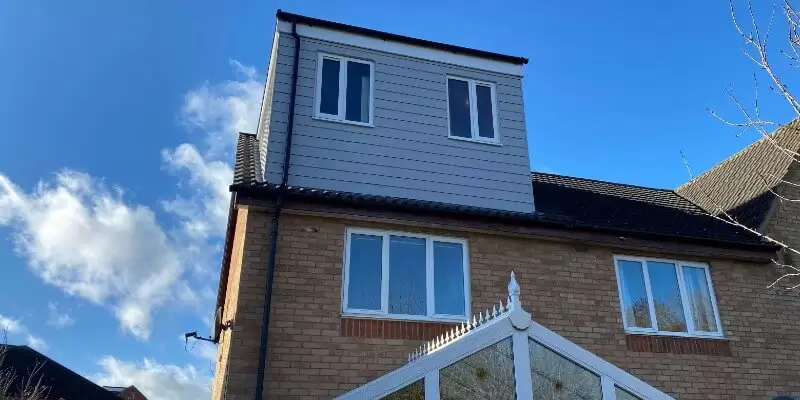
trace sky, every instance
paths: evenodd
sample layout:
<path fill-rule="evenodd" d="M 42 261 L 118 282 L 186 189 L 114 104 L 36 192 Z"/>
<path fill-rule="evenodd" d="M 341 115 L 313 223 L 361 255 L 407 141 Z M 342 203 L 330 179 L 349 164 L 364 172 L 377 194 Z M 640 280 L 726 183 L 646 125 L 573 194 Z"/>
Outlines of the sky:
<path fill-rule="evenodd" d="M 107 385 L 135 384 L 153 400 L 207 398 L 216 349 L 205 343 L 184 345 L 183 332 L 210 333 L 227 208 L 233 146 L 237 131 L 255 132 L 277 9 L 426 39 L 529 58 L 523 85 L 532 168 L 539 171 L 671 189 L 689 179 L 679 152 L 683 151 L 693 170 L 702 172 L 760 137 L 726 125 L 709 114 L 709 107 L 736 121 L 742 116 L 724 91 L 729 86 L 749 106 L 754 99 L 754 65 L 744 57 L 726 2 L 601 2 L 585 0 L 566 2 L 500 1 L 492 8 L 475 1 L 260 1 L 214 2 L 202 0 L 128 1 L 81 0 L 68 2 L 0 1 L 0 269 L 0 325 L 7 330 L 9 343 L 30 345 L 86 377 Z M 761 78 L 760 108 L 764 117 L 786 123 L 792 113 Z"/>

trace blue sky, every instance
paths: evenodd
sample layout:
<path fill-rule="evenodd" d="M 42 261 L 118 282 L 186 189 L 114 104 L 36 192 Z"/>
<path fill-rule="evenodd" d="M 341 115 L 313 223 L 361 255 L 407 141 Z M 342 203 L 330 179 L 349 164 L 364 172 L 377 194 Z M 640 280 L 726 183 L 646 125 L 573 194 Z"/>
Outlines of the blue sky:
<path fill-rule="evenodd" d="M 629 2 L 614 4 L 578 0 L 571 2 L 508 2 L 489 9 L 483 2 L 409 0 L 401 2 L 347 1 L 145 1 L 111 2 L 99 0 L 52 2 L 34 0 L 0 2 L 0 205 L 0 320 L 8 329 L 11 343 L 32 343 L 63 364 L 106 384 L 138 384 L 154 399 L 202 397 L 211 373 L 212 347 L 200 346 L 185 352 L 180 336 L 187 331 L 208 332 L 215 297 L 234 132 L 254 129 L 271 42 L 275 8 L 376 29 L 530 58 L 523 83 L 532 167 L 542 171 L 672 189 L 688 179 L 679 154 L 683 149 L 695 170 L 703 171 L 758 138 L 757 133 L 740 134 L 708 115 L 709 106 L 736 120 L 740 116 L 723 90 L 728 84 L 750 102 L 754 66 L 740 54 L 741 43 L 731 24 L 726 2 Z M 760 102 L 765 116 L 785 123 L 791 110 L 765 89 Z"/>

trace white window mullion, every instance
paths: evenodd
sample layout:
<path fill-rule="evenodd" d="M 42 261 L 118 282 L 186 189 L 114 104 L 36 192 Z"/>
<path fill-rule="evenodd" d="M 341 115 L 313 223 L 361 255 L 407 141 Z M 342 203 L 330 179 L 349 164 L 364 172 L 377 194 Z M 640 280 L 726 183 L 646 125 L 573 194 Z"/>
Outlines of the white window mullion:
<path fill-rule="evenodd" d="M 601 375 L 601 379 L 602 397 L 603 400 L 616 400 L 616 392 L 614 382 L 611 378 L 606 375 Z"/>
<path fill-rule="evenodd" d="M 434 276 L 434 261 L 433 240 L 430 238 L 426 238 L 426 287 L 427 309 L 427 315 L 432 317 L 435 313 L 435 299 Z"/>
<path fill-rule="evenodd" d="M 721 319 L 715 294 L 711 279 L 710 270 L 707 266 L 704 268 L 706 276 L 706 282 L 708 289 L 717 328 L 717 333 L 722 335 L 723 331 L 723 328 L 721 324 Z"/>
<path fill-rule="evenodd" d="M 531 371 L 532 367 L 529 348 L 529 339 L 527 331 L 515 331 L 512 336 L 512 348 L 514 368 L 516 397 L 518 399 L 533 399 L 533 388 Z"/>
<path fill-rule="evenodd" d="M 339 78 L 339 87 L 338 110 L 339 112 L 337 116 L 340 119 L 344 119 L 345 115 L 346 98 L 347 84 L 347 68 L 348 62 L 344 59 L 340 59 Z"/>
<path fill-rule="evenodd" d="M 679 291 L 681 296 L 682 303 L 685 320 L 687 328 L 687 333 L 694 333 L 695 331 L 693 311 L 689 305 L 689 301 L 688 294 L 685 287 L 683 273 L 683 266 L 680 264 L 675 264 L 676 270 L 676 276 L 678 280 Z"/>
<path fill-rule="evenodd" d="M 389 234 L 385 233 L 382 237 L 382 270 L 381 293 L 381 310 L 383 314 L 388 314 L 389 298 Z"/>
<path fill-rule="evenodd" d="M 439 369 L 434 368 L 429 372 L 425 375 L 424 382 L 424 399 L 439 400 L 440 396 L 439 390 L 440 386 L 439 381 Z"/>
<path fill-rule="evenodd" d="M 643 260 L 641 264 L 642 264 L 645 287 L 648 301 L 648 306 L 650 314 L 651 324 L 651 328 L 658 332 L 658 326 L 655 309 L 654 301 L 650 284 L 649 273 L 647 262 Z"/>
<path fill-rule="evenodd" d="M 477 104 L 476 85 L 475 81 L 469 80 L 468 83 L 470 110 L 471 134 L 471 139 L 479 139 L 479 130 Z"/>

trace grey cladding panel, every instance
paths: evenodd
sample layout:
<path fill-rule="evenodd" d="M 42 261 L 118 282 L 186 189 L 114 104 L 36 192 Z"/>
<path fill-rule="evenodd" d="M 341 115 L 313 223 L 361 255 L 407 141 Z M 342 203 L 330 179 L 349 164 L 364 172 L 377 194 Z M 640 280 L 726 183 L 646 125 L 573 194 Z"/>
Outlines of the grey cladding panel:
<path fill-rule="evenodd" d="M 533 211 L 529 163 L 520 78 L 459 67 L 304 38 L 301 44 L 289 183 L 293 185 L 453 203 L 525 212 Z M 375 66 L 374 109 L 374 127 L 358 126 L 313 118 L 317 56 L 320 52 L 373 61 Z M 446 79 L 449 75 L 494 82 L 496 87 L 501 146 L 448 139 L 448 121 Z M 291 88 L 293 41 L 290 37 L 281 37 L 271 112 L 267 177 L 268 182 L 279 182 L 285 147 Z"/>

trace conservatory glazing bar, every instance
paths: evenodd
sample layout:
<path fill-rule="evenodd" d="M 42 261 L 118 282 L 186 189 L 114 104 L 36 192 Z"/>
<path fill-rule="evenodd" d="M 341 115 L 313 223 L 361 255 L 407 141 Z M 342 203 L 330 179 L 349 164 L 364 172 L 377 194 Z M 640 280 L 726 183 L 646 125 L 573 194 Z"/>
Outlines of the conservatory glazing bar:
<path fill-rule="evenodd" d="M 527 399 L 564 400 L 568 399 L 603 400 L 642 400 L 671 399 L 671 397 L 533 321 L 530 314 L 521 308 L 519 297 L 519 287 L 512 272 L 508 301 L 473 317 L 472 321 L 462 325 L 413 351 L 409 356 L 409 363 L 338 398 L 341 399 L 381 399 L 404 400 L 426 399 L 430 400 Z"/>

